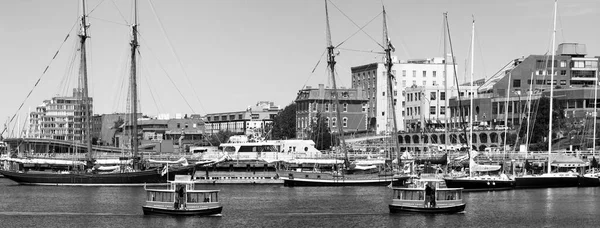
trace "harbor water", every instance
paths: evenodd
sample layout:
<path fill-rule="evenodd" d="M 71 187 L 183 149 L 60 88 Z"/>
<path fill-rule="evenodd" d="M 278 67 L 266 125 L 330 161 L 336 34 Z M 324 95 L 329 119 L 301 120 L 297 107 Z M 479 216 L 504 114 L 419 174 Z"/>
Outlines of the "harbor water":
<path fill-rule="evenodd" d="M 600 188 L 565 188 L 514 190 L 491 192 L 475 192 L 463 193 L 467 206 L 465 213 L 444 215 L 400 214 L 390 214 L 388 208 L 392 190 L 386 187 L 298 187 L 290 188 L 277 185 L 200 185 L 196 188 L 221 190 L 219 198 L 224 208 L 221 216 L 197 217 L 144 216 L 141 208 L 145 200 L 145 193 L 143 187 L 74 187 L 52 186 L 25 186 L 19 185 L 5 178 L 0 178 L 0 227 L 260 227 L 459 227 L 600 227 Z"/>

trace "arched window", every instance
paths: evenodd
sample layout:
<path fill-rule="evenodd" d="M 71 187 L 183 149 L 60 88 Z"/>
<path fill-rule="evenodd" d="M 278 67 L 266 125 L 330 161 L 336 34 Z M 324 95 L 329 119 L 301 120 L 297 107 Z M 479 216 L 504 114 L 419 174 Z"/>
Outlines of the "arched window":
<path fill-rule="evenodd" d="M 347 117 L 343 117 L 343 127 L 347 127 L 348 118 Z"/>
<path fill-rule="evenodd" d="M 328 128 L 329 126 L 329 121 L 330 121 L 329 117 L 326 117 L 325 120 L 326 120 L 325 123 Z"/>
<path fill-rule="evenodd" d="M 349 104 L 345 103 L 343 105 L 343 112 L 347 112 L 348 110 L 348 105 Z"/>
<path fill-rule="evenodd" d="M 337 121 L 336 117 L 333 117 L 332 120 L 332 127 L 336 127 L 336 123 Z"/>

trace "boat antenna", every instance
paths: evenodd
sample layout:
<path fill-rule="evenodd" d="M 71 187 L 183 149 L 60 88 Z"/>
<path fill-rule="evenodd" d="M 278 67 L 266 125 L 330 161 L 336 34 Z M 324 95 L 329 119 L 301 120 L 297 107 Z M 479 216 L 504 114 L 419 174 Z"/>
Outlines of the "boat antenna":
<path fill-rule="evenodd" d="M 387 27 L 385 6 L 383 6 L 383 31 L 385 58 L 385 63 L 387 75 L 388 95 L 388 102 L 391 107 L 391 112 L 393 120 L 392 139 L 394 143 L 397 156 L 397 164 L 400 169 L 401 165 L 401 154 L 400 147 L 398 141 L 397 122 L 396 115 L 395 104 L 393 96 L 393 86 L 391 82 L 395 80 L 395 76 L 392 74 L 392 70 L 393 64 L 392 59 L 391 52 L 396 51 L 390 40 Z"/>
<path fill-rule="evenodd" d="M 81 21 L 80 27 L 81 27 L 79 36 L 80 40 L 80 67 L 79 90 L 76 95 L 81 98 L 82 104 L 83 117 L 83 121 L 85 121 L 83 134 L 85 134 L 85 139 L 81 138 L 87 143 L 87 152 L 86 156 L 87 166 L 89 167 L 93 165 L 93 157 L 91 134 L 91 108 L 92 106 L 88 91 L 88 74 L 87 69 L 86 46 L 86 42 L 87 38 L 89 38 L 88 34 L 87 29 L 89 25 L 86 20 L 86 1 L 82 0 L 82 12 Z"/>
<path fill-rule="evenodd" d="M 557 2 L 557 0 L 555 0 L 554 8 L 553 29 L 552 47 L 551 68 L 551 76 L 550 83 L 551 81 L 550 92 L 550 97 L 549 102 L 550 100 L 549 115 L 549 121 L 548 144 L 548 167 L 547 172 L 549 173 L 551 172 L 551 168 L 550 159 L 552 147 L 552 139 L 553 117 L 553 105 L 554 81 L 555 54 L 554 50 L 555 46 L 556 22 Z"/>
<path fill-rule="evenodd" d="M 138 153 L 138 143 L 137 108 L 137 77 L 136 60 L 136 56 L 137 50 L 139 46 L 137 38 L 138 31 L 137 29 L 138 23 L 137 4 L 137 0 L 134 0 L 134 18 L 132 26 L 131 24 L 132 34 L 132 38 L 130 43 L 131 49 L 130 89 L 131 103 L 131 116 L 132 128 L 131 139 L 134 169 L 137 169 L 138 164 L 139 160 Z"/>
<path fill-rule="evenodd" d="M 325 0 L 326 25 L 326 37 L 328 57 L 328 61 L 327 61 L 331 76 L 332 82 L 333 93 L 331 94 L 334 99 L 335 104 L 336 116 L 336 123 L 338 130 L 338 136 L 340 143 L 340 149 L 344 152 L 345 164 L 347 168 L 349 164 L 348 155 L 345 144 L 343 128 L 341 122 L 341 117 L 339 104 L 340 104 L 338 95 L 339 95 L 337 90 L 335 76 L 335 64 L 336 64 L 334 51 L 335 47 L 332 45 L 331 36 L 330 26 L 328 13 L 327 0 Z"/>

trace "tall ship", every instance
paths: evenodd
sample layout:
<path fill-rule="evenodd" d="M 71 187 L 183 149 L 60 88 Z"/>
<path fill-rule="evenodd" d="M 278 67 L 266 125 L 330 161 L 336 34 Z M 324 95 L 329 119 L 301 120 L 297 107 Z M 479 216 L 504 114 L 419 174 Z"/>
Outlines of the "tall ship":
<path fill-rule="evenodd" d="M 92 148 L 91 132 L 92 128 L 91 119 L 91 98 L 88 94 L 88 74 L 87 65 L 86 42 L 89 37 L 86 7 L 86 1 L 82 0 L 82 14 L 80 19 L 79 42 L 79 49 L 80 55 L 78 99 L 82 114 L 82 126 L 83 140 L 87 148 L 85 161 L 67 160 L 47 160 L 43 161 L 64 164 L 72 168 L 67 170 L 43 171 L 31 171 L 23 167 L 24 160 L 16 158 L 4 160 L 3 168 L 0 172 L 3 176 L 20 184 L 39 185 L 85 185 L 89 186 L 100 185 L 143 185 L 147 183 L 166 183 L 177 175 L 192 175 L 200 164 L 168 165 L 158 168 L 146 168 L 145 162 L 138 152 L 138 135 L 137 117 L 138 111 L 137 80 L 136 57 L 139 53 L 138 32 L 137 0 L 134 0 L 134 18 L 131 26 L 129 88 L 129 106 L 131 127 L 131 157 L 120 157 L 121 165 L 109 167 L 103 166 L 96 160 Z M 82 148 L 74 148 L 75 152 Z"/>
<path fill-rule="evenodd" d="M 329 13 L 327 7 L 327 0 L 325 0 L 326 29 L 327 51 L 327 64 L 332 84 L 332 89 L 331 96 L 335 109 L 335 118 L 337 130 L 337 137 L 339 140 L 339 145 L 337 148 L 337 154 L 344 155 L 325 160 L 321 159 L 316 159 L 305 162 L 316 165 L 329 166 L 327 170 L 315 168 L 308 170 L 304 168 L 288 169 L 284 169 L 278 172 L 280 177 L 284 182 L 284 186 L 387 186 L 391 184 L 396 185 L 403 185 L 409 176 L 395 176 L 392 161 L 381 164 L 355 161 L 350 161 L 348 154 L 348 148 L 344 136 L 344 132 L 340 110 L 340 97 L 343 97 L 337 88 L 335 75 L 336 53 L 335 55 L 336 48 L 340 45 L 334 46 L 331 39 L 331 34 L 329 22 Z M 394 49 L 389 40 L 385 18 L 385 10 L 383 10 L 384 36 L 384 45 L 380 45 L 385 48 L 385 64 L 387 72 L 387 96 L 393 118 L 393 129 L 390 131 L 392 136 L 390 141 L 396 146 L 390 146 L 390 152 L 397 152 L 397 166 L 400 167 L 400 153 L 398 142 L 396 119 L 393 97 L 393 81 L 395 77 L 392 72 L 392 58 L 391 53 Z"/>

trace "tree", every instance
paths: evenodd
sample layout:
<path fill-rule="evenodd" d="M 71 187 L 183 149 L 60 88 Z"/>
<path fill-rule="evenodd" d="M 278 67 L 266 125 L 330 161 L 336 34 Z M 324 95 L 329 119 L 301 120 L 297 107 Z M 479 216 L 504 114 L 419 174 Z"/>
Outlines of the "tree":
<path fill-rule="evenodd" d="M 291 104 L 287 106 L 276 115 L 273 121 L 272 131 L 272 135 L 273 139 L 288 139 L 296 137 L 296 112 L 297 106 L 295 103 L 291 103 Z"/>
<path fill-rule="evenodd" d="M 530 142 L 537 142 L 530 144 L 529 149 L 532 151 L 542 151 L 548 149 L 547 144 L 547 140 L 549 128 L 549 121 L 550 99 L 547 97 L 543 97 L 538 100 L 538 105 L 535 116 L 535 121 L 533 126 L 530 130 L 531 137 Z M 557 129 L 561 129 L 563 124 L 564 116 L 564 108 L 555 100 L 553 100 L 553 133 L 552 138 L 555 139 L 557 134 Z M 526 124 L 522 124 L 522 131 L 527 131 Z"/>
<path fill-rule="evenodd" d="M 327 125 L 325 118 L 321 116 L 321 113 L 317 113 L 317 118 L 316 116 L 317 121 L 313 121 L 310 126 L 310 137 L 315 143 L 315 148 L 319 150 L 325 150 L 330 149 L 330 148 L 332 144 L 332 137 L 330 129 Z"/>

